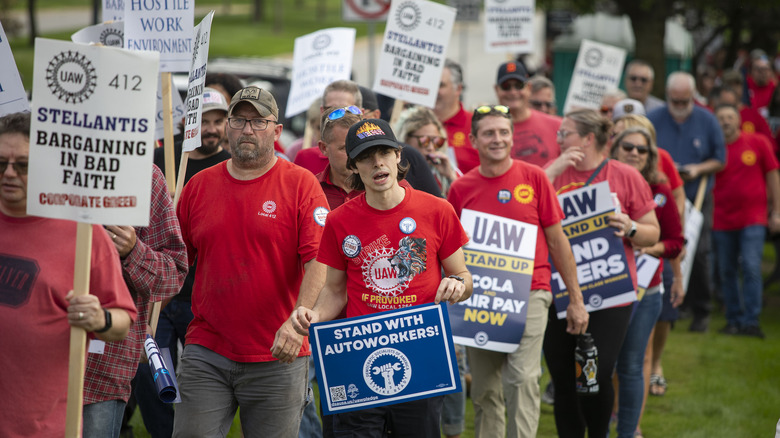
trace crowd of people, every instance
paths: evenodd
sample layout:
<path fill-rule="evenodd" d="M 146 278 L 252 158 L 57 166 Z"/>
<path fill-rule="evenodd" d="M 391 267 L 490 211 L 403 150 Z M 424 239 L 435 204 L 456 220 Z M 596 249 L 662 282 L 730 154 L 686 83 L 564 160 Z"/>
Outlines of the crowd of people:
<path fill-rule="evenodd" d="M 245 85 L 230 75 L 207 75 L 199 148 L 190 153 L 181 198 L 175 207 L 164 181 L 165 157 L 161 148 L 155 151 L 149 227 L 93 226 L 90 296 L 72 294 L 75 223 L 29 216 L 26 209 L 30 114 L 13 114 L 0 118 L 0 288 L 0 329 L 16 333 L 0 360 L 8 378 L 1 379 L 0 428 L 4 436 L 63 436 L 69 327 L 81 327 L 106 346 L 101 354 L 87 354 L 84 394 L 83 437 L 117 437 L 136 404 L 152 437 L 225 437 L 238 410 L 244 437 L 435 436 L 459 437 L 465 428 L 466 387 L 470 389 L 476 437 L 536 437 L 540 414 L 542 357 L 552 378 L 544 397 L 553 403 L 557 433 L 562 437 L 606 436 L 614 420 L 619 438 L 638 437 L 647 395 L 661 396 L 668 390 L 661 360 L 669 332 L 684 311 L 692 316 L 690 332 L 708 332 L 714 297 L 723 303 L 727 324 L 718 331 L 726 336 L 765 337 L 760 325 L 762 298 L 761 259 L 766 234 L 780 232 L 780 177 L 777 160 L 780 100 L 776 77 L 765 55 L 755 53 L 744 77 L 739 71 L 726 72 L 703 94 L 692 74 L 677 71 L 667 76 L 665 101 L 651 94 L 655 77 L 651 64 L 635 59 L 625 67 L 625 89 L 606 92 L 600 109 L 575 109 L 559 117 L 552 81 L 529 73 L 522 61 L 507 61 L 496 68 L 495 100 L 470 110 L 461 103 L 465 80 L 459 64 L 446 60 L 434 109 L 410 105 L 394 121 L 380 111 L 375 93 L 348 80 L 332 82 L 306 113 L 310 135 L 288 147 L 279 143 L 282 131 L 276 99 L 267 89 Z M 459 345 L 456 351 L 463 392 L 320 417 L 312 394 L 313 366 L 307 329 L 314 323 L 403 307 L 405 302 L 454 304 L 468 299 L 474 289 L 462 249 L 470 240 L 458 218 L 465 208 L 504 217 L 538 227 L 525 330 L 516 350 L 510 354 Z M 663 260 L 635 302 L 588 312 L 584 300 L 558 194 L 607 181 L 616 207 L 607 224 L 622 241 L 633 289 L 638 291 L 635 257 L 646 254 Z M 182 401 L 174 407 L 160 401 L 142 352 L 151 302 L 164 302 L 156 335 L 157 344 L 172 350 Z M 387 287 L 363 267 L 405 246 L 423 260 L 414 273 L 393 278 L 392 293 L 410 298 L 376 306 Z M 599 352 L 598 394 L 577 392 L 574 355 L 578 335 L 590 333 Z M 685 251 L 686 201 L 704 215 L 686 289 L 681 264 Z M 567 287 L 567 308 L 556 309 L 550 282 L 553 266 Z M 530 198 L 500 196 L 522 185 Z M 177 164 L 182 153 L 180 139 L 175 151 Z M 19 324 L 35 330 L 13 331 Z"/>

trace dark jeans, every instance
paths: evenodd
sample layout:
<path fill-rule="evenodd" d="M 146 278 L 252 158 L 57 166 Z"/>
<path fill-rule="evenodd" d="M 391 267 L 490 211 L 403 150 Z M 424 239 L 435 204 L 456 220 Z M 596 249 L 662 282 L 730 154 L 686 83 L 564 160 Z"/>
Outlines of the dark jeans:
<path fill-rule="evenodd" d="M 146 428 L 152 438 L 170 438 L 173 433 L 174 411 L 172 404 L 162 402 L 159 398 L 148 363 L 140 363 L 134 381 L 134 393 Z M 172 300 L 161 312 L 156 333 L 156 341 L 160 349 L 169 348 L 175 369 L 177 364 L 178 349 L 177 345 L 179 341 L 184 344 L 187 327 L 193 317 L 191 309 L 191 303 L 187 301 Z"/>
<path fill-rule="evenodd" d="M 333 429 L 336 437 L 351 438 L 384 438 L 386 430 L 392 430 L 392 437 L 423 437 L 436 438 L 440 437 L 440 419 L 443 402 L 443 395 L 431 398 L 423 399 L 387 406 L 343 413 L 333 415 Z"/>

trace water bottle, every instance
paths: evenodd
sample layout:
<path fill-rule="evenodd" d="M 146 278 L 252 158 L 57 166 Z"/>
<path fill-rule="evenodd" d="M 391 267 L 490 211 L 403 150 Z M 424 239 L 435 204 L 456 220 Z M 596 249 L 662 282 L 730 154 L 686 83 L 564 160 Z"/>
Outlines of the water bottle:
<path fill-rule="evenodd" d="M 575 356 L 576 389 L 579 394 L 597 394 L 599 391 L 599 385 L 597 380 L 598 364 L 598 351 L 591 334 L 585 333 L 578 336 L 577 345 L 575 349 Z"/>

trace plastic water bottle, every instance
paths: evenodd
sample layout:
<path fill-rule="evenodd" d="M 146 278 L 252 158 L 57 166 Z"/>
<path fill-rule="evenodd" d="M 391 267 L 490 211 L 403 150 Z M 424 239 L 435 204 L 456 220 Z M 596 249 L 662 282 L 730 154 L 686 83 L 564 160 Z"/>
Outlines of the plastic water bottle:
<path fill-rule="evenodd" d="M 599 391 L 599 385 L 597 380 L 598 364 L 598 351 L 591 334 L 585 333 L 578 336 L 577 344 L 575 352 L 576 389 L 579 394 L 597 394 Z"/>

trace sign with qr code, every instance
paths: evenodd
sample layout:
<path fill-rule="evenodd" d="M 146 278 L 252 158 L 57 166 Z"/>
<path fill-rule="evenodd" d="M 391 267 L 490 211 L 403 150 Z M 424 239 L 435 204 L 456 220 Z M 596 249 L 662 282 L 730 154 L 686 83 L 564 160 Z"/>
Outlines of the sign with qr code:
<path fill-rule="evenodd" d="M 448 317 L 446 304 L 428 304 L 383 312 L 371 315 L 313 324 L 310 330 L 310 338 L 320 392 L 323 414 L 333 414 L 417 400 L 462 391 Z"/>

